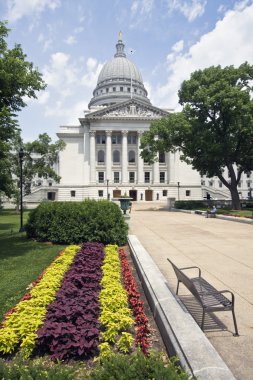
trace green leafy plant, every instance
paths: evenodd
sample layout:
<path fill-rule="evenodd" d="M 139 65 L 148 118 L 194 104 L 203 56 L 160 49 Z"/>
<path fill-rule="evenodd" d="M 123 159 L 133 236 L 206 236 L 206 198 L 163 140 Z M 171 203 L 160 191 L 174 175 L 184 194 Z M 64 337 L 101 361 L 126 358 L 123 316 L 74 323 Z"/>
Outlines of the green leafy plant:
<path fill-rule="evenodd" d="M 27 225 L 27 234 L 29 238 L 34 238 L 40 241 L 50 241 L 56 243 L 65 243 L 70 244 L 84 242 L 100 242 L 104 244 L 116 244 L 121 245 L 126 243 L 128 227 L 118 206 L 112 202 L 104 200 L 97 201 L 88 199 L 82 202 L 43 202 L 37 208 L 31 212 Z"/>
<path fill-rule="evenodd" d="M 37 338 L 36 330 L 43 325 L 46 312 L 46 306 L 54 300 L 56 292 L 60 287 L 65 273 L 73 261 L 75 254 L 79 250 L 80 246 L 70 246 L 65 249 L 64 253 L 57 258 L 48 268 L 44 274 L 40 282 L 35 285 L 30 292 L 29 296 L 19 302 L 16 307 L 11 313 L 7 315 L 0 330 L 0 352 L 4 354 L 13 352 L 18 344 L 19 342 L 23 353 L 27 357 L 29 357 L 35 346 Z"/>
<path fill-rule="evenodd" d="M 117 354 L 113 354 L 106 357 L 104 359 L 101 366 L 97 367 L 89 376 L 89 380 L 118 380 L 116 379 L 125 380 L 145 380 L 149 379 L 160 380 L 160 379 L 167 380 L 187 380 L 191 377 L 183 371 L 177 364 L 177 360 L 175 359 L 169 360 L 164 354 L 152 352 L 147 358 L 141 351 L 130 355 Z"/>

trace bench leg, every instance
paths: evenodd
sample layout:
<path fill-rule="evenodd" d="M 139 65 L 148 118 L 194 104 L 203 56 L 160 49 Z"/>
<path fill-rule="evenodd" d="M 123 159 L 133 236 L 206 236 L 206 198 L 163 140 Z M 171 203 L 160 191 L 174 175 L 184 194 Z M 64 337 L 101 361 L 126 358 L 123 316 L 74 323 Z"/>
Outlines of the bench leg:
<path fill-rule="evenodd" d="M 234 309 L 232 309 L 233 320 L 234 322 L 235 333 L 232 335 L 236 336 L 239 336 L 237 325 L 236 319 L 234 311 Z"/>
<path fill-rule="evenodd" d="M 176 293 L 178 296 L 179 285 L 181 281 L 179 279 L 177 285 Z"/>
<path fill-rule="evenodd" d="M 201 328 L 203 330 L 204 330 L 204 326 L 205 316 L 205 310 L 203 309 L 202 319 Z"/>

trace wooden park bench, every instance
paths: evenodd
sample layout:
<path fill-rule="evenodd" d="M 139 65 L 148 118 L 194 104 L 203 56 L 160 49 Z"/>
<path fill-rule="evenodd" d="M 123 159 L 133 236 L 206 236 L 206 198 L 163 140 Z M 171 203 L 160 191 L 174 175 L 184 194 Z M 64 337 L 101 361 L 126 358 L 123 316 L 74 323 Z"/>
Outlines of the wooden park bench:
<path fill-rule="evenodd" d="M 178 282 L 177 285 L 176 294 L 178 294 L 179 286 L 180 283 L 183 283 L 196 299 L 202 307 L 202 318 L 201 329 L 204 330 L 205 314 L 207 312 L 232 311 L 234 325 L 235 331 L 234 336 L 239 336 L 234 309 L 234 295 L 230 290 L 225 290 L 219 291 L 216 289 L 203 278 L 201 276 L 201 271 L 199 267 L 195 266 L 182 268 L 178 268 L 168 257 L 167 259 L 171 264 L 177 277 Z M 184 271 L 190 269 L 198 269 L 198 277 L 191 278 L 186 275 L 183 271 Z M 231 300 L 224 295 L 224 293 L 230 293 Z"/>

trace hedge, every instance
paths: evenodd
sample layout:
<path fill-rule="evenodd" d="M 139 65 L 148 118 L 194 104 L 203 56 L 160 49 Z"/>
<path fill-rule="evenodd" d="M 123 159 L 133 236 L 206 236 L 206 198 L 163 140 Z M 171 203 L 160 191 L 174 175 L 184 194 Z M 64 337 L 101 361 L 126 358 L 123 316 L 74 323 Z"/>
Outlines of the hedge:
<path fill-rule="evenodd" d="M 98 201 L 88 199 L 82 202 L 42 202 L 36 209 L 32 210 L 29 216 L 26 228 L 28 238 L 33 238 L 39 241 L 49 241 L 54 243 L 69 244 L 74 244 L 82 242 L 100 242 L 104 244 L 113 244 L 122 245 L 126 243 L 127 239 L 128 226 L 125 221 L 121 211 L 115 203 L 105 200 Z"/>

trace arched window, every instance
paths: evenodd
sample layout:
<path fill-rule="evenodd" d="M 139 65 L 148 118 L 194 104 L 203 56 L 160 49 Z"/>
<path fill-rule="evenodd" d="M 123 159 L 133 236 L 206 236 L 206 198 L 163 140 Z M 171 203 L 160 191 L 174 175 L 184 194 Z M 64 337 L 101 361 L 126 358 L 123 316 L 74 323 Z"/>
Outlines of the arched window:
<path fill-rule="evenodd" d="M 128 162 L 131 163 L 135 163 L 135 152 L 136 151 L 130 150 L 128 154 Z"/>
<path fill-rule="evenodd" d="M 118 150 L 114 150 L 113 153 L 113 163 L 120 163 L 120 152 Z"/>
<path fill-rule="evenodd" d="M 98 153 L 98 163 L 104 163 L 105 161 L 105 152 L 103 150 L 99 150 Z"/>

